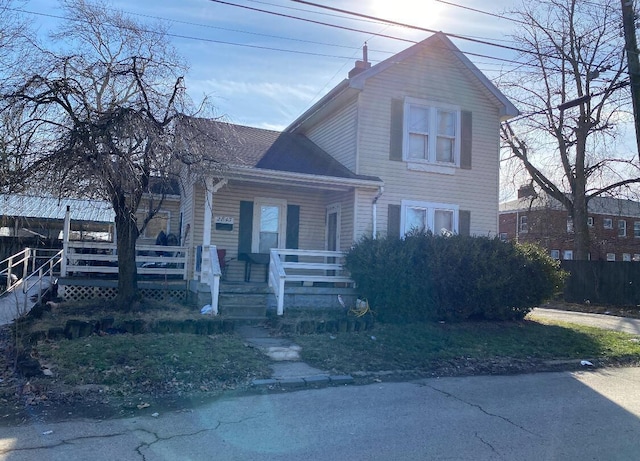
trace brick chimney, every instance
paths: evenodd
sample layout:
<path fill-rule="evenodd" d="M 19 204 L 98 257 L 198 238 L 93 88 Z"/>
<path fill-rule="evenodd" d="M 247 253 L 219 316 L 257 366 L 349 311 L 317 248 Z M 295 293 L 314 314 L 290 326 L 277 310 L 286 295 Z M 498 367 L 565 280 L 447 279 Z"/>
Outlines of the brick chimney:
<path fill-rule="evenodd" d="M 518 192 L 518 199 L 530 197 L 535 197 L 536 193 L 533 184 L 529 184 L 523 185 L 519 187 Z"/>
<path fill-rule="evenodd" d="M 370 68 L 372 64 L 368 60 L 368 47 L 365 41 L 363 48 L 363 60 L 356 60 L 354 68 L 348 73 L 348 77 L 351 78 Z"/>

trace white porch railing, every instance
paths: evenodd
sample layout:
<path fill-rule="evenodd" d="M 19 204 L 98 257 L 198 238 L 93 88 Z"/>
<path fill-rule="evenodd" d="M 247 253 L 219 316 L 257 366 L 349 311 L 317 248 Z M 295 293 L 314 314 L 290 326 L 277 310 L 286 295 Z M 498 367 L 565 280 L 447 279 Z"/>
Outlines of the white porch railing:
<path fill-rule="evenodd" d="M 282 249 L 272 249 L 270 253 L 269 276 L 269 285 L 272 289 L 276 297 L 278 315 L 284 315 L 284 292 L 286 282 L 293 282 L 312 283 L 317 282 L 354 284 L 354 282 L 346 273 L 342 262 L 346 254 L 336 251 Z M 286 256 L 296 256 L 299 261 L 286 261 Z"/>
<path fill-rule="evenodd" d="M 65 256 L 61 276 L 84 274 L 118 274 L 118 257 L 115 243 L 105 242 L 68 241 L 65 245 Z M 187 276 L 188 247 L 174 246 L 144 245 L 136 245 L 136 254 L 137 274 L 142 275 L 171 276 L 185 280 Z"/>

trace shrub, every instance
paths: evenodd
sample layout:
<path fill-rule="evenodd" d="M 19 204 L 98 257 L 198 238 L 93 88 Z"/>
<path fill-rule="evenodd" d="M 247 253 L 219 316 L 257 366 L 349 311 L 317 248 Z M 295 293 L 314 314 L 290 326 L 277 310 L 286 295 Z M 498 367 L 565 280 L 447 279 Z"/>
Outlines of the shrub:
<path fill-rule="evenodd" d="M 458 321 L 472 318 L 502 320 L 521 319 L 536 305 L 549 298 L 560 289 L 564 279 L 558 263 L 545 254 L 543 250 L 532 245 L 518 245 L 484 237 L 469 237 L 456 235 L 448 237 L 435 236 L 429 233 L 414 233 L 403 239 L 380 239 L 364 238 L 347 253 L 346 265 L 363 296 L 367 297 L 380 321 L 399 323 L 430 320 Z"/>

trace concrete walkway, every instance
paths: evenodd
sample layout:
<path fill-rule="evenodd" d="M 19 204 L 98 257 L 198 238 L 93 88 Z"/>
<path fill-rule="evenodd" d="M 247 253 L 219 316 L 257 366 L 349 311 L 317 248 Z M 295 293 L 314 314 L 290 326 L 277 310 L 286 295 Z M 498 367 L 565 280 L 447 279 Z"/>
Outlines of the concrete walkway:
<path fill-rule="evenodd" d="M 594 314 L 577 312 L 542 308 L 535 308 L 527 317 L 536 319 L 535 318 L 552 320 L 583 325 L 599 328 L 640 335 L 640 319 L 613 316 L 602 314 Z"/>
<path fill-rule="evenodd" d="M 300 353 L 303 349 L 286 338 L 271 335 L 271 329 L 262 326 L 242 325 L 235 329 L 236 333 L 243 337 L 249 346 L 257 348 L 269 357 L 272 361 L 272 376 L 267 379 L 254 380 L 252 384 L 257 388 L 295 388 L 320 387 L 349 384 L 353 382 L 353 378 L 348 375 L 333 375 L 326 371 L 315 368 L 301 361 Z"/>

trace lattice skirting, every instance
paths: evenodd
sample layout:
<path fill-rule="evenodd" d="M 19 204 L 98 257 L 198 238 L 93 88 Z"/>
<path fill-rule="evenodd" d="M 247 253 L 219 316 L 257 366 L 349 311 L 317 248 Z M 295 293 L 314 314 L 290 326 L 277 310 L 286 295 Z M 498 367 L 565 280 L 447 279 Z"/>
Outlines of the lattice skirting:
<path fill-rule="evenodd" d="M 65 285 L 59 286 L 59 295 L 67 301 L 77 301 L 94 299 L 98 298 L 107 300 L 114 299 L 117 295 L 118 291 L 116 287 L 83 286 Z M 144 298 L 162 301 L 181 301 L 185 299 L 187 291 L 178 289 L 153 289 L 143 288 L 139 290 Z"/>

